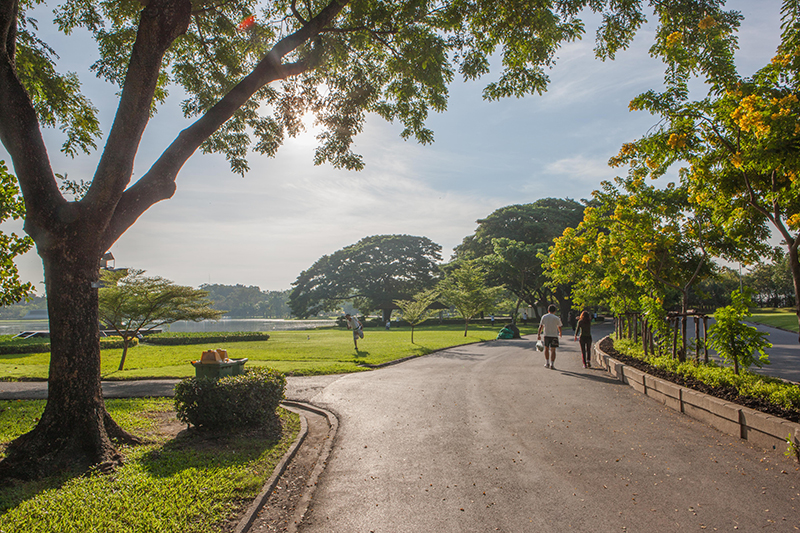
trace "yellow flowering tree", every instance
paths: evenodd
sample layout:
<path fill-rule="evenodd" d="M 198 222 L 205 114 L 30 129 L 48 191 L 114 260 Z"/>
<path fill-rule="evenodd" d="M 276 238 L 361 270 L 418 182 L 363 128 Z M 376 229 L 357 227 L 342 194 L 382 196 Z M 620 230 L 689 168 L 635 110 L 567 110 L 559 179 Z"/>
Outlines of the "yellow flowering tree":
<path fill-rule="evenodd" d="M 652 50 L 664 60 L 668 68 L 663 92 L 650 91 L 635 98 L 630 105 L 632 110 L 646 110 L 661 118 L 658 126 L 642 138 L 623 146 L 611 164 L 627 164 L 635 171 L 657 178 L 674 165 L 680 165 L 679 176 L 691 205 L 708 212 L 710 223 L 723 230 L 734 245 L 719 251 L 721 257 L 746 262 L 754 261 L 773 252 L 767 241 L 773 231 L 778 233 L 789 257 L 795 289 L 796 303 L 800 305 L 800 263 L 798 259 L 800 232 L 800 93 L 800 1 L 790 0 L 782 2 L 782 40 L 772 61 L 750 77 L 740 76 L 732 59 L 736 44 L 735 32 L 740 18 L 737 13 L 673 13 Z M 690 99 L 688 84 L 695 76 L 704 79 L 710 87 L 707 96 L 701 99 Z"/>

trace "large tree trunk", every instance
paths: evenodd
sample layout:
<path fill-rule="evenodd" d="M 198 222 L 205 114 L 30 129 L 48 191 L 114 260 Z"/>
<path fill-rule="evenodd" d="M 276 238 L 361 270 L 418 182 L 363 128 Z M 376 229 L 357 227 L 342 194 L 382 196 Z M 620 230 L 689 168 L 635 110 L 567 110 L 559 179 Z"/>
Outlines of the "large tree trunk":
<path fill-rule="evenodd" d="M 101 389 L 98 308 L 98 289 L 91 284 L 98 281 L 99 255 L 75 245 L 71 254 L 60 254 L 56 257 L 43 255 L 50 322 L 51 350 L 47 405 L 39 422 L 33 430 L 12 442 L 7 449 L 7 456 L 0 464 L 0 476 L 30 479 L 65 470 L 83 471 L 93 464 L 104 468 L 112 467 L 120 462 L 121 457 L 110 439 L 135 440 L 115 423 L 106 411 Z"/>

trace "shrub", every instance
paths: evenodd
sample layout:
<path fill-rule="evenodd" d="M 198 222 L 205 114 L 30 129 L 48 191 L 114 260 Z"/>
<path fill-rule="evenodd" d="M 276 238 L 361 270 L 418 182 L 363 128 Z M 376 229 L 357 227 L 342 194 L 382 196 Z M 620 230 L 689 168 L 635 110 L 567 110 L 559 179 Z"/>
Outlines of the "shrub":
<path fill-rule="evenodd" d="M 223 430 L 229 428 L 254 427 L 276 428 L 278 421 L 276 410 L 284 397 L 286 381 L 285 376 L 276 370 L 263 368 L 246 369 L 243 375 L 225 377 L 218 380 L 192 378 L 184 379 L 175 386 L 175 407 L 179 420 L 197 427 L 210 430 Z"/>
<path fill-rule="evenodd" d="M 269 334 L 262 332 L 231 332 L 227 333 L 213 332 L 205 333 L 164 333 L 146 336 L 144 342 L 148 344 L 170 346 L 214 343 L 256 341 L 265 341 L 271 338 Z"/>

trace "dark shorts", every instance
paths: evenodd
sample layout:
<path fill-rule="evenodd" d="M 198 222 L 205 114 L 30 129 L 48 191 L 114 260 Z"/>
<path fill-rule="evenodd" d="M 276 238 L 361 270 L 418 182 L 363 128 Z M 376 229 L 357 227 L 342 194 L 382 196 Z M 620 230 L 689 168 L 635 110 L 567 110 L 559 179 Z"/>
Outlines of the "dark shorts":
<path fill-rule="evenodd" d="M 546 347 L 555 348 L 559 347 L 559 341 L 558 337 L 553 337 L 545 336 L 544 339 L 544 346 Z"/>
<path fill-rule="evenodd" d="M 353 330 L 353 336 L 354 340 L 359 338 L 363 339 L 364 338 L 363 329 L 361 328 L 357 328 Z"/>

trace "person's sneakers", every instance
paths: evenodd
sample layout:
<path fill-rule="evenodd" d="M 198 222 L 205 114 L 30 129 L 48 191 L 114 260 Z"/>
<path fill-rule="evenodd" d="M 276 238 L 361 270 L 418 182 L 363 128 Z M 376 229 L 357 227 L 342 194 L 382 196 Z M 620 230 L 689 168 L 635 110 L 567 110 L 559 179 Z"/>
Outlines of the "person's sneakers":
<path fill-rule="evenodd" d="M 554 370 L 555 368 L 554 363 L 551 363 L 549 368 Z"/>
<path fill-rule="evenodd" d="M 585 363 L 583 363 L 583 368 L 587 368 L 587 364 Z"/>
<path fill-rule="evenodd" d="M 544 367 L 546 368 L 550 368 L 550 364 L 549 361 L 545 363 Z"/>

